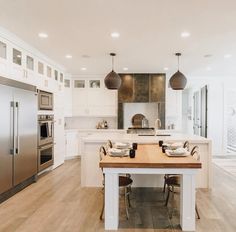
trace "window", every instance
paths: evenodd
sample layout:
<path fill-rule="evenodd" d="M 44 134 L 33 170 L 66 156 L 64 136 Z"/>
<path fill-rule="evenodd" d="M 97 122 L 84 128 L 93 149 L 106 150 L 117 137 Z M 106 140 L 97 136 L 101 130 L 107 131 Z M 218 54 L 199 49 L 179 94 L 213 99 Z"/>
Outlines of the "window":
<path fill-rule="evenodd" d="M 22 53 L 18 50 L 14 48 L 13 49 L 13 63 L 20 65 L 22 64 Z"/>
<path fill-rule="evenodd" d="M 26 58 L 27 65 L 26 63 L 27 67 L 27 69 L 34 70 L 34 59 L 32 57 L 28 56 Z"/>
<path fill-rule="evenodd" d="M 64 83 L 63 82 L 64 77 L 63 79 L 63 73 L 60 73 L 60 82 Z"/>
<path fill-rule="evenodd" d="M 6 59 L 7 57 L 7 53 L 6 55 L 7 49 L 7 45 L 4 43 L 0 41 L 0 57 Z"/>
<path fill-rule="evenodd" d="M 47 67 L 47 77 L 51 78 L 52 76 L 52 68 L 48 66 Z"/>
<path fill-rule="evenodd" d="M 64 81 L 64 87 L 66 88 L 70 88 L 70 80 L 66 79 Z"/>
<path fill-rule="evenodd" d="M 74 83 L 74 88 L 85 88 L 85 80 L 75 80 Z"/>
<path fill-rule="evenodd" d="M 44 67 L 43 63 L 39 62 L 38 63 L 38 73 L 43 75 L 44 73 Z"/>
<path fill-rule="evenodd" d="M 54 70 L 54 74 L 55 80 L 58 80 L 58 71 L 56 70 Z"/>

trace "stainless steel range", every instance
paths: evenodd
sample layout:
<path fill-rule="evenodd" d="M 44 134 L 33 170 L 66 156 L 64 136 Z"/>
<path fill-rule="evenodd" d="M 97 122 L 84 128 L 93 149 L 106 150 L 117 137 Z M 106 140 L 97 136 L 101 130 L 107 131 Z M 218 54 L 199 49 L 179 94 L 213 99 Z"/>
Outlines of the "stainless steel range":
<path fill-rule="evenodd" d="M 38 172 L 39 172 L 53 165 L 54 161 L 54 116 L 52 115 L 39 115 L 38 118 Z"/>

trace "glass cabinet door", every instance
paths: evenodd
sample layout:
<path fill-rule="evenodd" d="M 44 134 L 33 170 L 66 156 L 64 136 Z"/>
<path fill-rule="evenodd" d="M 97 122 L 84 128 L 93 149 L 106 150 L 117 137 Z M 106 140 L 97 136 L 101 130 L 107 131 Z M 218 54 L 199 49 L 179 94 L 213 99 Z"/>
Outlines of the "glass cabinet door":
<path fill-rule="evenodd" d="M 13 63 L 20 65 L 22 64 L 22 52 L 14 48 L 13 49 Z"/>
<path fill-rule="evenodd" d="M 48 66 L 47 67 L 47 77 L 51 78 L 52 76 L 52 68 Z"/>
<path fill-rule="evenodd" d="M 4 59 L 8 58 L 7 57 L 7 53 L 6 55 L 7 51 L 7 45 L 4 43 L 0 41 L 0 57 Z"/>
<path fill-rule="evenodd" d="M 28 56 L 26 58 L 26 64 L 27 62 L 26 66 L 27 64 L 27 69 L 34 70 L 34 59 L 32 57 Z"/>
<path fill-rule="evenodd" d="M 44 66 L 42 62 L 38 62 L 38 73 L 43 75 L 44 73 Z"/>

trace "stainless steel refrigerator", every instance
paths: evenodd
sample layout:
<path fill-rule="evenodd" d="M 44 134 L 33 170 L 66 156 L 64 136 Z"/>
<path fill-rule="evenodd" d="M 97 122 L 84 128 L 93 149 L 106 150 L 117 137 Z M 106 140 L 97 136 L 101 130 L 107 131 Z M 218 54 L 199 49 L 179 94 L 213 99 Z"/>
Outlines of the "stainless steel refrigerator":
<path fill-rule="evenodd" d="M 8 191 L 23 185 L 23 183 L 32 178 L 37 174 L 37 103 L 36 88 L 37 87 L 1 77 L 0 78 L 0 194 L 8 192 Z"/>

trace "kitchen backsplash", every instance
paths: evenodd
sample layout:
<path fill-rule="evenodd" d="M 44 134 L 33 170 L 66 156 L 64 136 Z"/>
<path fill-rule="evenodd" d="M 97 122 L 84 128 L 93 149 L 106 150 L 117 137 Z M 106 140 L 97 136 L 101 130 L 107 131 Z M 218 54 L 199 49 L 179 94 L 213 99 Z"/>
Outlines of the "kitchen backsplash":
<path fill-rule="evenodd" d="M 96 125 L 103 120 L 107 121 L 108 125 L 108 129 L 117 129 L 117 118 L 115 117 L 66 117 L 65 120 L 65 129 L 96 129 Z"/>

